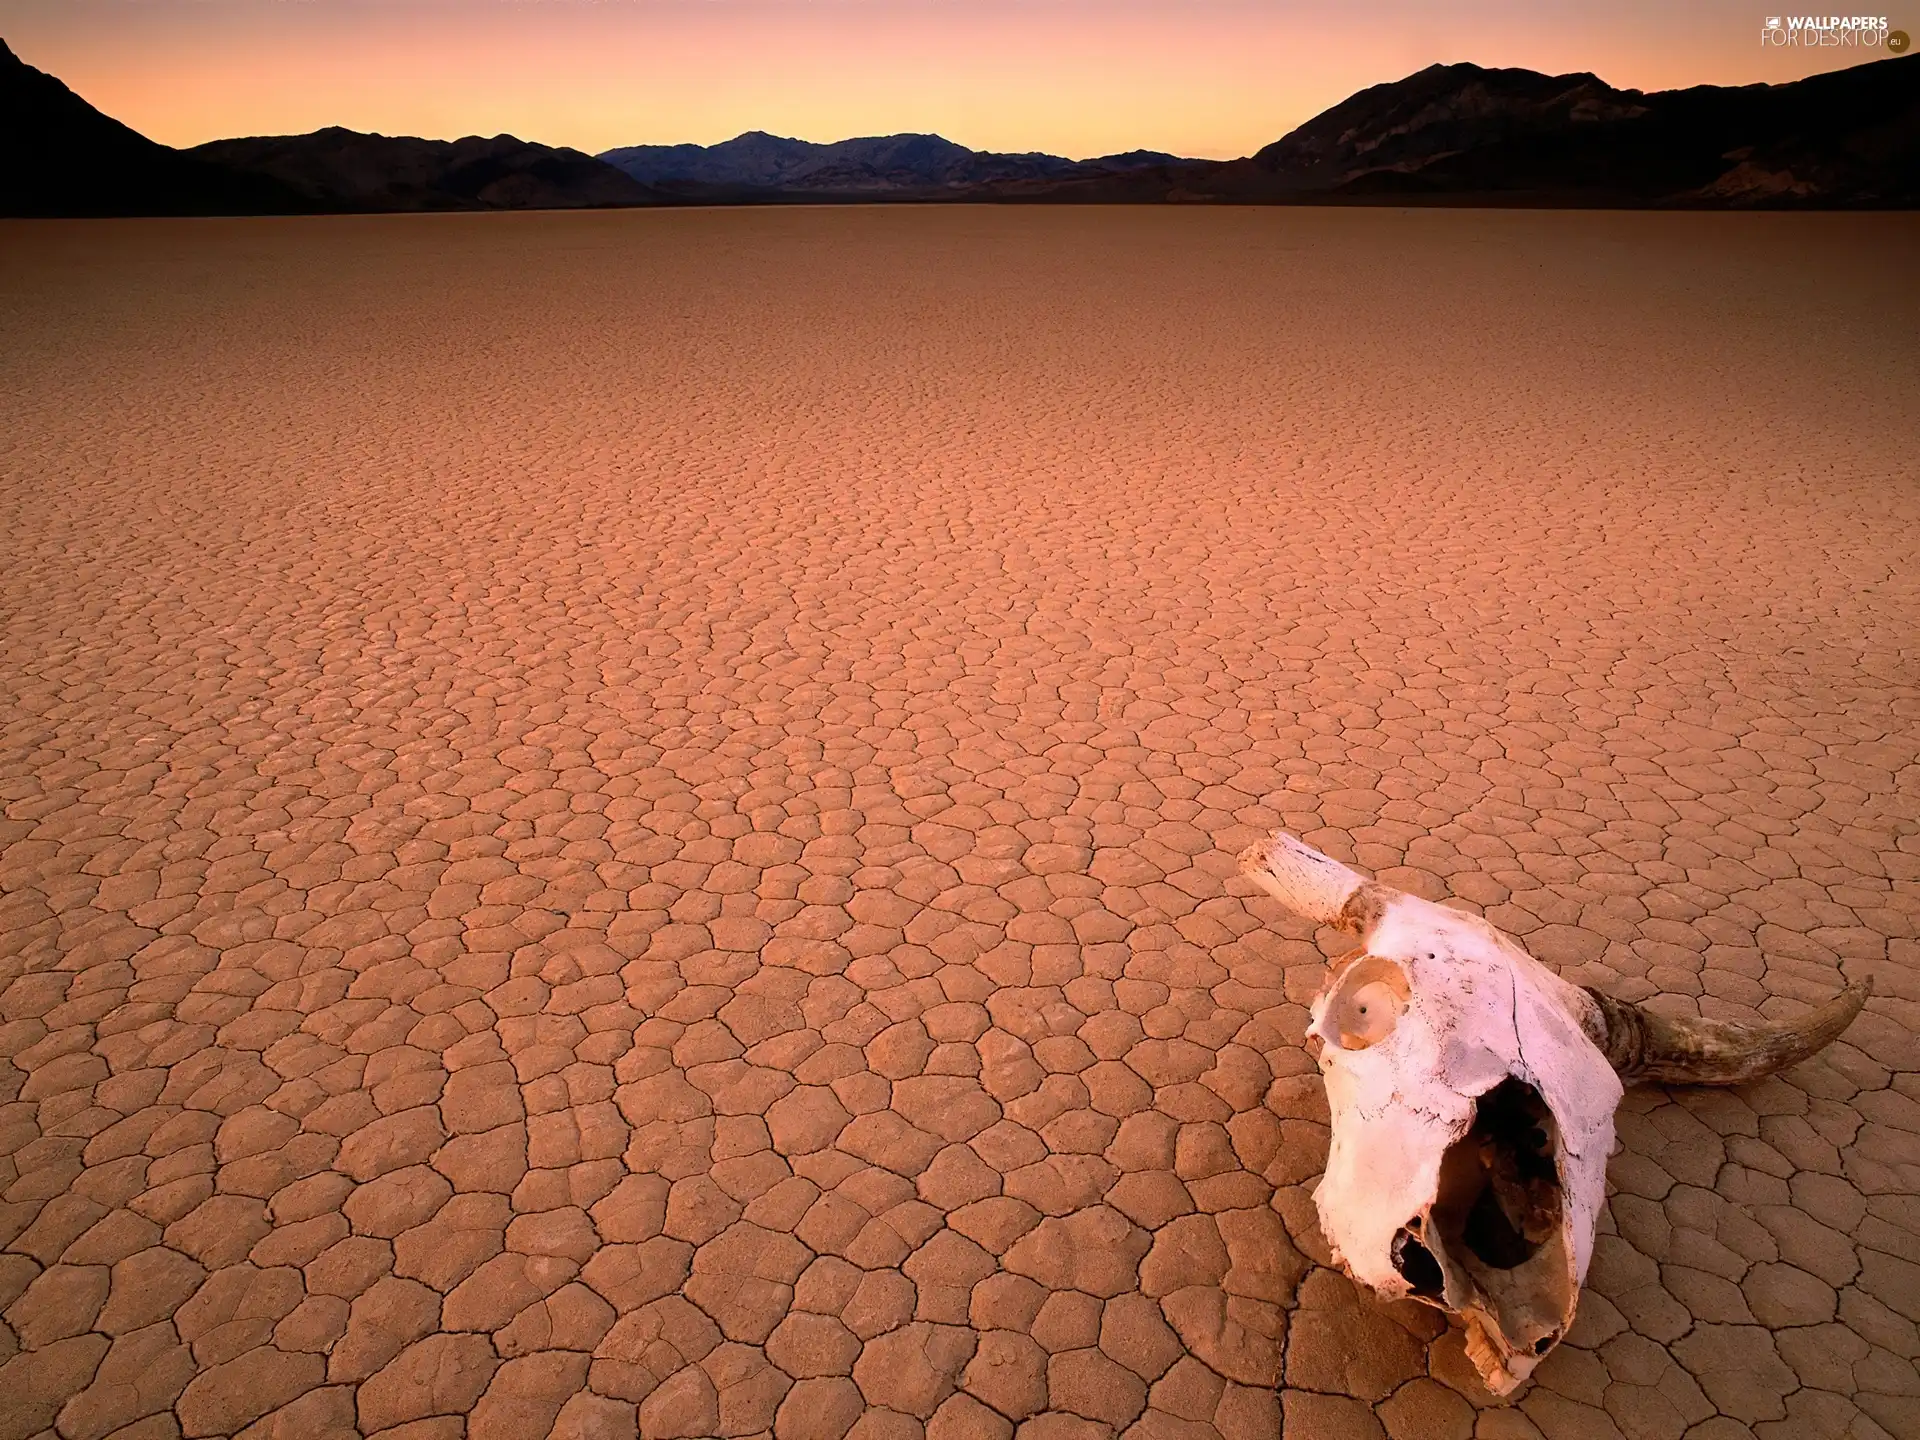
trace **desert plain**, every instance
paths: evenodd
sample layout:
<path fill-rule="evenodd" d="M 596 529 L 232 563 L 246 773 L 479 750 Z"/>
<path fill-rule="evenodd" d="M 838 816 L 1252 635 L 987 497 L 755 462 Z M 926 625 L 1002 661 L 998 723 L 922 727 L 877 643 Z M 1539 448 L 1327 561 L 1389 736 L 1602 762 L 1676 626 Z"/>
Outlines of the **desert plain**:
<path fill-rule="evenodd" d="M 1335 209 L 893 207 L 0 224 L 0 1436 L 918 1439 L 1129 1437 L 1718 1440 L 1920 1436 L 1920 526 L 1917 217 Z M 1869 973 L 1877 993 L 1840 1044 L 1780 1077 L 1729 1091 L 1630 1090 L 1579 1325 L 1511 1406 L 1492 1401 L 1435 1312 L 1375 1303 L 1331 1268 L 1309 1198 L 1328 1139 L 1304 1009 L 1341 940 L 1290 920 L 1235 873 L 1235 852 L 1279 826 L 1406 889 L 1482 912 L 1579 982 L 1706 1016 L 1789 1018 Z"/>

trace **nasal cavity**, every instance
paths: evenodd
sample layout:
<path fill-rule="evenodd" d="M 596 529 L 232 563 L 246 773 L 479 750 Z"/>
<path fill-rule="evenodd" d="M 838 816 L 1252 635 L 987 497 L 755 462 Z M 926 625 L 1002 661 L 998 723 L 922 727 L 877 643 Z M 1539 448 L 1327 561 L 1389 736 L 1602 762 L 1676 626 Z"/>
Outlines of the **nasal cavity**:
<path fill-rule="evenodd" d="M 1413 1232 L 1421 1224 L 1418 1216 L 1398 1230 L 1392 1243 L 1391 1256 L 1395 1269 L 1408 1283 L 1414 1296 L 1436 1300 L 1442 1297 L 1444 1287 L 1444 1277 L 1438 1261 Z"/>

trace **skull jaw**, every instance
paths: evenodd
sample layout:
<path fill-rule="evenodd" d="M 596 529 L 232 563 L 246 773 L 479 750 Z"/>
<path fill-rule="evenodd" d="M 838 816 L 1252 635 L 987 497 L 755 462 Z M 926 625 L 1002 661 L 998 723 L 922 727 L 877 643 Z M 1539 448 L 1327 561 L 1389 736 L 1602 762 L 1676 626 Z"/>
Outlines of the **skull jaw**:
<path fill-rule="evenodd" d="M 1472 1311 L 1465 1316 L 1465 1352 L 1491 1393 L 1503 1398 L 1511 1394 L 1528 1379 L 1542 1357 L 1514 1351 L 1508 1347 L 1504 1339 L 1482 1314 Z"/>
<path fill-rule="evenodd" d="M 1465 1352 L 1491 1394 L 1504 1397 L 1518 1389 L 1570 1328 L 1578 1292 L 1571 1282 L 1565 1245 L 1558 1236 L 1518 1270 L 1485 1285 L 1485 1271 L 1446 1264 L 1448 1285 L 1440 1298 L 1409 1295 L 1459 1318 L 1465 1329 Z"/>
<path fill-rule="evenodd" d="M 1563 1307 L 1550 1301 L 1503 1307 L 1469 1280 L 1432 1297 L 1409 1287 L 1397 1290 L 1376 1290 L 1386 1299 L 1410 1299 L 1429 1305 L 1462 1322 L 1466 1355 L 1491 1393 L 1504 1398 L 1518 1390 L 1571 1327 L 1577 1290 L 1569 1284 L 1570 1298 Z M 1365 1284 L 1336 1252 L 1334 1259 L 1358 1283 Z M 1549 1259 L 1564 1259 L 1563 1248 Z"/>
<path fill-rule="evenodd" d="M 1383 1277 L 1379 1264 L 1355 1267 L 1336 1247 L 1335 1257 L 1352 1277 L 1390 1299 L 1412 1298 L 1461 1319 L 1466 1331 L 1466 1352 L 1492 1394 L 1506 1396 L 1518 1388 L 1571 1327 L 1578 1298 L 1577 1236 L 1581 1207 L 1568 1205 L 1562 1186 L 1564 1154 L 1555 1116 L 1533 1087 L 1512 1077 L 1477 1099 L 1473 1122 L 1442 1155 L 1431 1198 L 1397 1231 L 1390 1246 L 1391 1270 Z M 1339 1230 L 1326 1212 L 1344 1197 L 1320 1192 L 1324 1230 Z"/>

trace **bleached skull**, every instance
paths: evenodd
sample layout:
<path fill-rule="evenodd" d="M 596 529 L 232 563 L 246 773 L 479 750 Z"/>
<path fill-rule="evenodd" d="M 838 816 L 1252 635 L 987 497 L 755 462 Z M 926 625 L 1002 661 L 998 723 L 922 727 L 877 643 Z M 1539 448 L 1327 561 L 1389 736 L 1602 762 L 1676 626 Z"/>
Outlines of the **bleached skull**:
<path fill-rule="evenodd" d="M 1358 932 L 1364 949 L 1337 962 L 1311 1009 L 1310 1043 L 1318 1041 L 1331 1118 L 1331 1150 L 1315 1198 L 1322 1230 L 1347 1273 L 1386 1298 L 1415 1298 L 1452 1313 L 1464 1322 L 1468 1354 L 1493 1392 L 1510 1394 L 1571 1328 L 1605 1197 L 1605 1169 L 1624 1080 L 1727 1084 L 1756 1078 L 1807 1056 L 1838 1035 L 1857 1014 L 1869 990 L 1856 986 L 1797 1026 L 1762 1027 L 1660 1016 L 1568 983 L 1485 920 L 1378 884 L 1283 833 L 1242 855 L 1243 871 L 1297 914 Z"/>

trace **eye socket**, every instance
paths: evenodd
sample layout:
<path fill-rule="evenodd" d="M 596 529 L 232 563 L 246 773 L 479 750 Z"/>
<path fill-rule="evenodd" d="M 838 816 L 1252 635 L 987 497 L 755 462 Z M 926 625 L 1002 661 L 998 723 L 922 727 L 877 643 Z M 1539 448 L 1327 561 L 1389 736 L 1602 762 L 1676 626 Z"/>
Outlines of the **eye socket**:
<path fill-rule="evenodd" d="M 1344 969 L 1326 1003 L 1322 1027 L 1345 1050 L 1364 1050 L 1382 1041 L 1392 1034 L 1409 1003 L 1410 987 L 1405 971 L 1398 964 L 1377 956 L 1363 956 Z"/>

